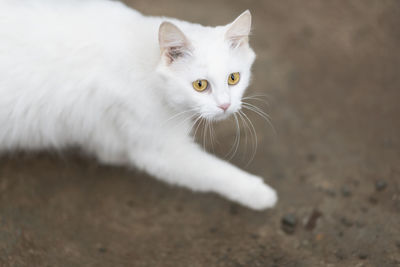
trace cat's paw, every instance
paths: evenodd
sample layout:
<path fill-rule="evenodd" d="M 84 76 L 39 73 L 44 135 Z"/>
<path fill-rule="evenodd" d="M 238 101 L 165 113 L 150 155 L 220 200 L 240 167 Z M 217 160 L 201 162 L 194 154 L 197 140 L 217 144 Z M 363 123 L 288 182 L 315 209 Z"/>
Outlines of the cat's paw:
<path fill-rule="evenodd" d="M 278 199 L 276 191 L 272 188 L 264 183 L 262 179 L 258 177 L 252 177 L 247 179 L 240 184 L 238 189 L 239 191 L 236 197 L 236 201 L 243 205 L 256 210 L 261 210 L 274 207 Z"/>

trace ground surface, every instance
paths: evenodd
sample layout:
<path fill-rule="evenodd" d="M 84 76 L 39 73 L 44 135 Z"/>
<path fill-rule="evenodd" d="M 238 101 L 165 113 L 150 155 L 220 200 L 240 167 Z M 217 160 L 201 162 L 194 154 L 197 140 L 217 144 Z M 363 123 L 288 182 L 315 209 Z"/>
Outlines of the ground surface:
<path fill-rule="evenodd" d="M 396 1 L 185 1 L 129 1 L 129 4 L 147 14 L 172 16 L 212 25 L 227 23 L 248 7 L 254 15 L 254 32 L 251 41 L 258 57 L 254 67 L 254 80 L 248 94 L 268 94 L 270 106 L 260 106 L 272 116 L 277 135 L 273 135 L 271 129 L 264 121 L 249 113 L 258 133 L 258 149 L 255 159 L 246 168 L 246 159 L 251 154 L 242 147 L 232 162 L 260 176 L 279 191 L 280 201 L 275 209 L 262 212 L 255 212 L 231 203 L 213 194 L 195 194 L 183 189 L 170 187 L 143 174 L 121 168 L 101 166 L 94 161 L 69 153 L 63 156 L 52 154 L 4 156 L 0 160 L 0 266 L 284 266 L 400 266 L 400 3 Z M 217 155 L 225 155 L 234 139 L 235 131 L 232 122 L 217 126 L 219 145 L 215 148 Z M 295 227 L 287 226 L 283 232 L 281 220 L 288 213 L 297 219 Z"/>

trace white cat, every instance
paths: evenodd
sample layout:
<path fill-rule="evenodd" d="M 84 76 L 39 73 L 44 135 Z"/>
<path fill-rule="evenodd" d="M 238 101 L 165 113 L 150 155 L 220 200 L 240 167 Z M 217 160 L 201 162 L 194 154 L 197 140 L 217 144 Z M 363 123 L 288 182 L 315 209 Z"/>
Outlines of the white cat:
<path fill-rule="evenodd" d="M 251 26 L 251 14 L 247 10 L 233 22 L 225 26 L 207 27 L 170 18 L 145 16 L 117 2 L 102 0 L 79 1 L 75 0 L 27 0 L 23 1 L 0 0 L 0 150 L 5 151 L 17 149 L 31 150 L 44 149 L 59 149 L 70 146 L 78 146 L 97 157 L 101 162 L 134 166 L 168 183 L 186 187 L 196 191 L 217 193 L 233 201 L 257 210 L 274 206 L 277 200 L 276 192 L 264 183 L 262 178 L 250 174 L 202 150 L 193 140 L 190 134 L 194 119 L 201 117 L 211 120 L 219 120 L 228 117 L 241 108 L 241 99 L 250 79 L 250 69 L 256 55 L 249 46 L 248 37 Z"/>

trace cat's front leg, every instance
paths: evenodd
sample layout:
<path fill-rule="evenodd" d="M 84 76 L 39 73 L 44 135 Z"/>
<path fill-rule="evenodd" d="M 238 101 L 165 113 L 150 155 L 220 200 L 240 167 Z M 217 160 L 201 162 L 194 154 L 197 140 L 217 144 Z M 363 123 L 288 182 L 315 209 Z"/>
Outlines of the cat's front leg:
<path fill-rule="evenodd" d="M 189 188 L 195 191 L 208 192 L 214 192 L 250 208 L 258 210 L 273 207 L 278 199 L 275 190 L 270 187 L 263 182 L 262 178 L 252 175 L 243 171 L 229 163 L 222 160 L 200 149 L 198 145 L 189 141 L 176 143 L 176 142 L 164 140 L 163 144 L 144 149 L 134 150 L 131 154 L 131 159 L 137 167 L 143 169 L 150 174 L 171 184 L 175 184 Z"/>

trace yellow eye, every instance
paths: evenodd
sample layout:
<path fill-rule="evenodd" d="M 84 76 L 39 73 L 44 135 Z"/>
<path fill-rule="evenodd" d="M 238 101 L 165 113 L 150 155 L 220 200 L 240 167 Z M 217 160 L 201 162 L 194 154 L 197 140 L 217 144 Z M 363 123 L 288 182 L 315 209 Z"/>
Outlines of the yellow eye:
<path fill-rule="evenodd" d="M 208 85 L 208 81 L 206 80 L 197 80 L 192 83 L 194 89 L 197 91 L 201 92 L 207 89 Z"/>
<path fill-rule="evenodd" d="M 236 72 L 237 73 L 231 73 L 228 78 L 228 84 L 231 85 L 235 85 L 239 82 L 240 78 L 240 73 Z"/>

